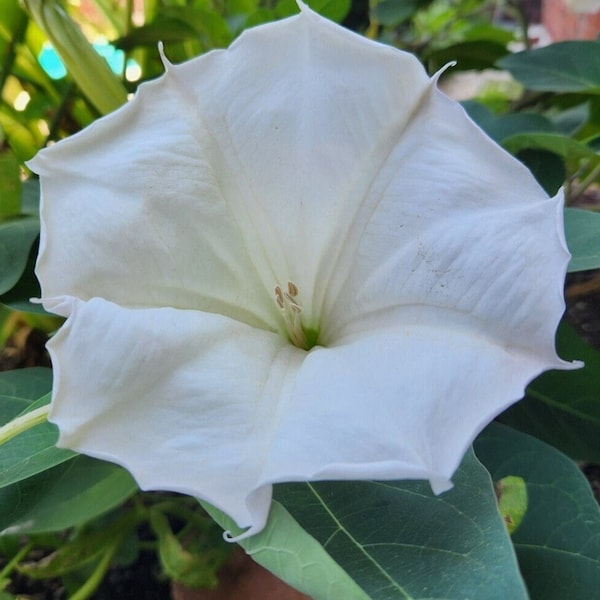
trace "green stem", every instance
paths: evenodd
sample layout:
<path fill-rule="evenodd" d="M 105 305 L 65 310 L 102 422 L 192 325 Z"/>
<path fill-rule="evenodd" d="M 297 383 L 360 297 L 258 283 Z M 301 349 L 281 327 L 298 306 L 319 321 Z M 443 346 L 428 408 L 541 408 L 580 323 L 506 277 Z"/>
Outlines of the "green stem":
<path fill-rule="evenodd" d="M 98 563 L 92 574 L 87 580 L 70 598 L 70 600 L 86 600 L 91 597 L 102 582 L 122 541 L 122 537 L 119 537 L 115 542 L 109 546 Z"/>
<path fill-rule="evenodd" d="M 28 430 L 37 425 L 46 421 L 50 410 L 50 405 L 45 405 L 41 407 L 17 417 L 0 428 L 0 445 L 4 444 L 14 437 L 23 432 Z"/>
<path fill-rule="evenodd" d="M 0 572 L 0 583 L 10 575 L 10 574 L 22 559 L 32 550 L 34 546 L 34 542 L 29 542 L 12 558 Z M 2 590 L 1 584 L 0 586 L 0 590 Z"/>
<path fill-rule="evenodd" d="M 596 167 L 592 169 L 589 173 L 578 186 L 573 186 L 569 198 L 569 203 L 570 203 L 584 193 L 587 188 L 597 179 L 600 177 L 600 162 Z"/>

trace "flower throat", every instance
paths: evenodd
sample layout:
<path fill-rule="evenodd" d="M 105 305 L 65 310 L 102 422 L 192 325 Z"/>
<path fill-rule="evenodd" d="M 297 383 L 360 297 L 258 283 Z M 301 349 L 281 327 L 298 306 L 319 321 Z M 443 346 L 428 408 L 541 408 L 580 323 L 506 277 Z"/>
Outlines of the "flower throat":
<path fill-rule="evenodd" d="M 318 329 L 304 327 L 301 317 L 302 308 L 298 303 L 296 299 L 299 292 L 298 287 L 293 282 L 288 281 L 286 291 L 279 285 L 275 285 L 275 300 L 282 313 L 287 333 L 290 340 L 295 346 L 301 349 L 308 350 L 317 345 L 318 335 Z"/>

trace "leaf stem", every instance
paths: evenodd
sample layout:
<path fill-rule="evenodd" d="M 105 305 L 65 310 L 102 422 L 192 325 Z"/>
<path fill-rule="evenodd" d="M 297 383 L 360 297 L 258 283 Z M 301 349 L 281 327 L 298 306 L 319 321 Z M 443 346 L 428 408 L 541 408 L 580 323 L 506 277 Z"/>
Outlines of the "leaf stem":
<path fill-rule="evenodd" d="M 101 584 L 122 541 L 122 535 L 115 542 L 108 547 L 91 575 L 83 585 L 71 596 L 70 600 L 87 600 L 96 590 L 100 584 Z"/>
<path fill-rule="evenodd" d="M 0 592 L 5 588 L 2 584 L 8 577 L 21 560 L 33 549 L 34 543 L 30 541 L 18 551 L 15 555 L 5 566 L 0 573 Z"/>
<path fill-rule="evenodd" d="M 4 444 L 14 437 L 23 432 L 28 430 L 37 425 L 46 421 L 50 410 L 50 405 L 48 404 L 21 415 L 15 418 L 0 428 L 0 445 Z"/>
<path fill-rule="evenodd" d="M 600 163 L 594 167 L 578 186 L 574 186 L 571 190 L 569 200 L 571 202 L 580 196 L 600 175 Z"/>

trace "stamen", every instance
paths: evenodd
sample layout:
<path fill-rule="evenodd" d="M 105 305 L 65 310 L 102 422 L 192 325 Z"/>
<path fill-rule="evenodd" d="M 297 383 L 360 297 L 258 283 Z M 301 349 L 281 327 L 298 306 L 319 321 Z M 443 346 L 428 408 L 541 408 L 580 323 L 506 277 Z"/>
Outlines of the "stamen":
<path fill-rule="evenodd" d="M 292 282 L 288 280 L 287 287 L 287 291 L 283 291 L 280 285 L 275 285 L 275 300 L 283 315 L 284 321 L 288 335 L 293 344 L 299 348 L 307 350 L 310 348 L 302 325 L 301 315 L 302 308 L 295 299 L 298 295 L 299 291 L 297 286 Z"/>

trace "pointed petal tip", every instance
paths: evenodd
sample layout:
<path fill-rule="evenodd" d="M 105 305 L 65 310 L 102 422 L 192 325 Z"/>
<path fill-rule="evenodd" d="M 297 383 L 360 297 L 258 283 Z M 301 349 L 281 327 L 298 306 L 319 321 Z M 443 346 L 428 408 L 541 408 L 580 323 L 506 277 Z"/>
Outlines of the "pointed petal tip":
<path fill-rule="evenodd" d="M 457 65 L 457 61 L 451 61 L 447 63 L 442 67 L 433 75 L 432 74 L 431 81 L 432 83 L 437 85 L 438 82 L 440 78 L 445 72 L 451 68 L 455 67 Z"/>
<path fill-rule="evenodd" d="M 429 481 L 432 491 L 435 495 L 439 495 L 455 487 L 451 480 L 447 477 L 441 475 L 437 476 L 430 477 Z"/>
<path fill-rule="evenodd" d="M 172 64 L 166 56 L 164 49 L 164 45 L 162 41 L 158 41 L 158 50 L 160 57 L 162 63 L 165 69 L 165 72 L 169 72 L 172 66 Z"/>
<path fill-rule="evenodd" d="M 235 536 L 228 530 L 224 531 L 223 535 L 223 539 L 227 542 L 232 543 L 237 543 L 241 541 L 249 538 L 259 533 L 264 527 L 264 523 L 260 526 L 254 525 L 250 527 L 241 533 Z"/>
<path fill-rule="evenodd" d="M 63 317 L 68 318 L 73 312 L 77 303 L 77 299 L 71 296 L 62 296 L 58 297 L 45 297 L 32 299 L 32 302 L 41 304 L 46 311 Z"/>
<path fill-rule="evenodd" d="M 575 360 L 571 361 L 560 361 L 560 366 L 558 367 L 562 370 L 575 370 L 580 369 L 585 367 L 585 362 L 580 360 Z"/>

